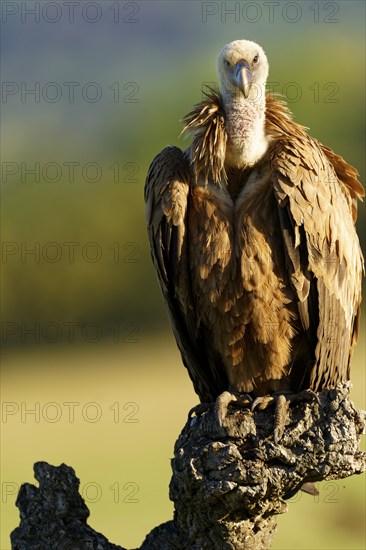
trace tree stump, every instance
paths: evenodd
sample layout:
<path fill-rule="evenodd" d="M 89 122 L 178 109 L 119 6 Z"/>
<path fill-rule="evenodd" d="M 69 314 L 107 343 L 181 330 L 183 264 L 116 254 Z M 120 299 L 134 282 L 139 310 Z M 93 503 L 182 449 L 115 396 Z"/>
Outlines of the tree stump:
<path fill-rule="evenodd" d="M 319 401 L 300 401 L 290 406 L 284 433 L 278 444 L 274 444 L 274 407 L 252 412 L 234 405 L 230 406 L 223 428 L 218 424 L 214 404 L 204 407 L 200 405 L 193 409 L 176 443 L 172 463 L 173 475 L 170 484 L 170 498 L 175 504 L 174 518 L 152 530 L 141 546 L 141 550 L 222 550 L 226 549 L 255 550 L 270 548 L 276 529 L 276 515 L 287 511 L 286 500 L 295 494 L 305 483 L 339 479 L 364 472 L 366 468 L 366 453 L 359 451 L 359 439 L 365 428 L 365 412 L 356 410 L 349 398 L 350 383 L 341 383 L 336 388 L 318 393 Z M 125 550 L 120 546 L 113 545 L 102 535 L 94 531 L 86 522 L 89 512 L 78 491 L 79 483 L 72 468 L 63 464 L 56 468 L 40 461 L 33 467 L 40 488 L 27 484 L 21 487 L 17 500 L 21 521 L 11 536 L 13 550 L 82 550 Z"/>

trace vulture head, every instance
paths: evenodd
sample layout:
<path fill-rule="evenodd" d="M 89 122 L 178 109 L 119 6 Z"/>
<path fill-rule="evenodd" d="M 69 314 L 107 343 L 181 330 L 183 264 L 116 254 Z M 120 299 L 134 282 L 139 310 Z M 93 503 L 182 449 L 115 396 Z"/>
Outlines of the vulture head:
<path fill-rule="evenodd" d="M 266 79 L 267 81 L 269 67 L 267 58 L 262 48 L 254 42 L 246 40 L 237 40 L 227 44 L 220 52 L 218 59 L 218 73 L 223 97 L 241 97 L 251 100 L 254 102 L 264 98 Z"/>

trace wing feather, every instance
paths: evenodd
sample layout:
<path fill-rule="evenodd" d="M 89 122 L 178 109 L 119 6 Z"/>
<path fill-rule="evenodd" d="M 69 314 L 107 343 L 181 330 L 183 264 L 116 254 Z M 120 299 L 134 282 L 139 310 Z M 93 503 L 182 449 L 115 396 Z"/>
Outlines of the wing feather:
<path fill-rule="evenodd" d="M 209 338 L 200 322 L 199 313 L 193 298 L 191 284 L 191 270 L 188 245 L 189 231 L 187 222 L 190 200 L 191 168 L 185 154 L 178 147 L 166 147 L 153 161 L 148 172 L 145 187 L 145 195 L 147 224 L 153 262 L 155 266 L 165 302 L 166 302 L 174 334 L 184 363 L 187 368 L 196 392 L 203 402 L 212 402 L 227 386 L 227 379 L 224 370 L 219 368 L 221 361 L 207 343 Z"/>
<path fill-rule="evenodd" d="M 299 314 L 304 329 L 307 333 L 312 352 L 308 367 L 309 371 L 303 380 L 309 379 L 313 391 L 349 378 L 349 362 L 354 340 L 355 324 L 361 299 L 361 283 L 363 259 L 354 225 L 354 209 L 353 202 L 362 187 L 351 180 L 348 186 L 337 177 L 337 171 L 344 177 L 345 167 L 335 154 L 304 133 L 301 137 L 294 135 L 277 140 L 270 153 L 273 186 L 278 205 L 284 245 L 291 282 L 297 294 Z M 335 168 L 331 163 L 334 159 L 339 163 Z M 355 178 L 355 170 L 350 175 Z"/>

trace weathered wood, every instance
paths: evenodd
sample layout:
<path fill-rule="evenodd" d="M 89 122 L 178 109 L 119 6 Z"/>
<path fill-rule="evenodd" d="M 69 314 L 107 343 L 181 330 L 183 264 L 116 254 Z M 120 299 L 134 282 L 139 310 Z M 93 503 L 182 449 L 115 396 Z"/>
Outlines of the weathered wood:
<path fill-rule="evenodd" d="M 83 499 L 79 493 L 79 480 L 75 475 L 74 469 L 64 464 L 57 467 L 49 465 L 45 462 L 36 462 L 34 466 L 34 475 L 39 484 L 39 488 L 27 483 L 22 485 L 19 491 L 16 504 L 20 512 L 20 526 L 11 533 L 12 550 L 87 550 L 92 549 L 105 550 L 125 550 L 124 548 L 112 544 L 102 535 L 96 532 L 87 525 L 86 521 L 90 513 Z"/>
<path fill-rule="evenodd" d="M 278 445 L 273 442 L 274 418 L 274 407 L 255 412 L 231 406 L 222 428 L 218 425 L 213 404 L 207 407 L 200 405 L 194 409 L 175 445 L 175 455 L 172 461 L 173 476 L 170 485 L 170 497 L 175 506 L 174 519 L 153 529 L 141 546 L 141 550 L 213 550 L 236 549 L 257 550 L 270 548 L 276 525 L 275 515 L 287 511 L 286 501 L 306 482 L 313 482 L 329 479 L 339 479 L 364 472 L 366 468 L 366 453 L 359 451 L 359 439 L 365 428 L 365 412 L 356 410 L 348 397 L 350 384 L 342 383 L 334 390 L 325 390 L 319 393 L 320 406 L 316 401 L 301 401 L 290 406 L 288 418 L 283 436 Z M 74 549 L 123 550 L 92 530 L 86 523 L 89 512 L 78 491 L 79 482 L 72 468 L 62 465 L 57 468 L 44 463 L 36 463 L 35 476 L 41 488 L 26 484 L 21 487 L 17 501 L 21 517 L 21 524 L 12 534 L 12 550 L 60 549 Z"/>

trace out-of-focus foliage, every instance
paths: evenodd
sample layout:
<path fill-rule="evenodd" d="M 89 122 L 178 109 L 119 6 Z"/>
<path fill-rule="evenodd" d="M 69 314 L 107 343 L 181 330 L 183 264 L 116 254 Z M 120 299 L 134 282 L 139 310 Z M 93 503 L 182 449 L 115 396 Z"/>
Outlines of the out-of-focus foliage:
<path fill-rule="evenodd" d="M 358 168 L 364 181 L 364 36 L 362 2 L 338 2 L 339 11 L 331 17 L 331 9 L 320 8 L 318 24 L 314 22 L 315 12 L 302 2 L 301 18 L 294 24 L 285 20 L 296 16 L 283 2 L 274 12 L 274 22 L 269 21 L 268 8 L 261 2 L 261 17 L 253 24 L 244 18 L 255 20 L 254 11 L 241 12 L 239 20 L 220 11 L 202 21 L 202 3 L 140 2 L 135 24 L 114 23 L 106 1 L 102 19 L 94 25 L 77 16 L 74 23 L 68 23 L 65 17 L 53 25 L 44 21 L 24 24 L 9 16 L 3 27 L 2 50 L 3 82 L 16 82 L 20 92 L 6 95 L 2 107 L 2 147 L 3 251 L 2 319 L 9 323 L 24 323 L 29 329 L 36 323 L 93 322 L 102 324 L 105 335 L 110 329 L 110 323 L 132 321 L 149 328 L 167 324 L 150 259 L 145 230 L 143 188 L 146 172 L 153 157 L 167 144 L 188 145 L 179 136 L 182 116 L 200 99 L 203 83 L 216 82 L 216 58 L 224 42 L 243 37 L 258 41 L 265 49 L 270 61 L 269 86 L 287 97 L 298 121 L 310 127 L 311 134 L 333 148 Z M 28 91 L 40 84 L 39 103 L 30 92 L 21 99 L 21 81 Z M 58 101 L 50 101 L 57 89 L 47 86 L 54 81 L 62 93 Z M 102 94 L 98 101 L 90 101 L 98 89 L 88 84 L 95 82 Z M 72 102 L 67 82 L 77 82 Z M 7 343 L 19 343 L 17 336 L 6 336 Z M 39 162 L 39 176 L 26 172 L 35 168 Z M 327 18 L 338 22 L 324 22 Z"/>

